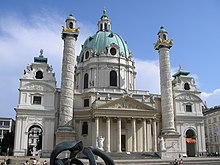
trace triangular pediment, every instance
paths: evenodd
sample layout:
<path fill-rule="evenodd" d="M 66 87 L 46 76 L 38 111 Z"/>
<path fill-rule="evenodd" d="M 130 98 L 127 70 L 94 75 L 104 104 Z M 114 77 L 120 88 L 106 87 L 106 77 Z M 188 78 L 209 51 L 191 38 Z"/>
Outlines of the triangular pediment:
<path fill-rule="evenodd" d="M 115 100 L 110 101 L 107 103 L 101 105 L 96 108 L 100 109 L 133 109 L 150 110 L 154 110 L 156 109 L 139 101 L 128 96 L 127 97 L 123 97 Z"/>

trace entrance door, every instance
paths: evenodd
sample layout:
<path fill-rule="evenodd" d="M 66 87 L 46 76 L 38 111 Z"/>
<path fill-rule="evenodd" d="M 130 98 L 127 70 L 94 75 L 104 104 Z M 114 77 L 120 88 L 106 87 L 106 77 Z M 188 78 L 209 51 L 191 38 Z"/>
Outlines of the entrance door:
<path fill-rule="evenodd" d="M 197 141 L 195 133 L 193 130 L 189 129 L 188 131 L 187 129 L 186 136 L 186 142 L 187 156 L 191 157 L 195 157 L 196 153 L 196 139 Z"/>
<path fill-rule="evenodd" d="M 124 152 L 126 151 L 126 135 L 121 135 L 121 151 Z"/>

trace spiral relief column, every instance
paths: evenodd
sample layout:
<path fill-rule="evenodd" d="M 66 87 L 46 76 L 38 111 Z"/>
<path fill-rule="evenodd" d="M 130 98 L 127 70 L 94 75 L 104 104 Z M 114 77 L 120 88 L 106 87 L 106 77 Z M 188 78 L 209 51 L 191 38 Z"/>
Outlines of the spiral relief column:
<path fill-rule="evenodd" d="M 63 59 L 62 66 L 61 90 L 60 100 L 59 117 L 57 135 L 57 143 L 63 141 L 67 140 L 74 139 L 75 130 L 74 129 L 74 106 L 73 108 L 74 100 L 74 70 L 75 48 L 75 44 L 79 33 L 79 29 L 75 27 L 76 20 L 73 15 L 70 15 L 66 20 L 66 27 L 63 28 L 62 34 L 62 38 L 64 41 Z"/>
<path fill-rule="evenodd" d="M 171 78 L 170 63 L 170 49 L 172 46 L 172 40 L 168 40 L 167 33 L 167 31 L 162 27 L 161 27 L 159 32 L 158 33 L 158 40 L 155 45 L 155 50 L 158 50 L 159 54 L 160 70 L 160 86 L 161 90 L 162 118 L 162 134 L 169 134 L 176 133 L 175 127 L 174 124 L 174 112 L 173 103 L 172 84 Z"/>

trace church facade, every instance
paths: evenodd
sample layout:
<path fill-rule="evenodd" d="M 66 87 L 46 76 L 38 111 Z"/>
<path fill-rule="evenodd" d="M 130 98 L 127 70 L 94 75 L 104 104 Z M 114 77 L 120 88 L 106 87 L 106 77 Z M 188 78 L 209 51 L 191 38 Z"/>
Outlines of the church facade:
<path fill-rule="evenodd" d="M 34 57 L 34 62 L 24 70 L 24 75 L 20 78 L 19 97 L 19 102 L 16 108 L 16 124 L 14 154 L 15 156 L 38 155 L 48 158 L 55 145 L 63 141 L 74 140 L 81 140 L 85 146 L 90 146 L 102 148 L 107 152 L 157 152 L 161 154 L 161 157 L 176 156 L 180 154 L 190 156 L 206 153 L 204 129 L 204 118 L 202 112 L 203 105 L 199 91 L 193 78 L 187 72 L 180 68 L 178 72 L 173 75 L 173 80 L 171 79 L 170 66 L 170 49 L 172 46 L 172 40 L 169 40 L 167 32 L 162 26 L 158 33 L 158 38 L 155 44 L 155 49 L 159 54 L 160 67 L 161 95 L 153 94 L 148 91 L 137 90 L 135 80 L 136 76 L 135 63 L 133 59 L 133 55 L 129 49 L 127 44 L 120 35 L 111 31 L 111 23 L 104 9 L 103 14 L 98 22 L 98 29 L 96 34 L 87 38 L 83 45 L 80 53 L 77 57 L 75 63 L 75 45 L 80 30 L 76 27 L 76 20 L 72 14 L 66 20 L 66 25 L 63 29 L 62 34 L 62 38 L 64 42 L 61 87 L 57 89 L 55 74 L 51 65 L 47 64 L 47 58 L 43 56 L 43 52 L 40 53 L 39 57 Z"/>

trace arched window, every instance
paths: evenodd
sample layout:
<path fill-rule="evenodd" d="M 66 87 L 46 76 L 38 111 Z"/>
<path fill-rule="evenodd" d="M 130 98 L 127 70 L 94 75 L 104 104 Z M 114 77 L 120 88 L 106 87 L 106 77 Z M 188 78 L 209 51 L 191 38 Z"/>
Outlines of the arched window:
<path fill-rule="evenodd" d="M 166 36 L 167 35 L 163 34 L 163 39 L 166 40 Z"/>
<path fill-rule="evenodd" d="M 70 22 L 69 24 L 69 28 L 73 29 L 73 22 Z"/>
<path fill-rule="evenodd" d="M 105 28 L 105 31 L 107 31 L 107 23 L 104 24 Z"/>
<path fill-rule="evenodd" d="M 88 123 L 87 122 L 83 122 L 82 129 L 82 135 L 87 135 L 88 133 Z"/>
<path fill-rule="evenodd" d="M 184 89 L 186 90 L 190 90 L 190 85 L 187 83 L 184 84 Z"/>
<path fill-rule="evenodd" d="M 117 75 L 116 71 L 111 71 L 110 74 L 110 86 L 117 86 Z"/>
<path fill-rule="evenodd" d="M 87 72 L 84 76 L 84 89 L 88 88 L 88 75 Z"/>
<path fill-rule="evenodd" d="M 41 71 L 37 71 L 35 77 L 37 79 L 42 79 L 43 77 L 43 72 Z"/>
<path fill-rule="evenodd" d="M 195 133 L 192 129 L 188 129 L 186 132 L 186 138 L 196 138 L 196 134 Z"/>

